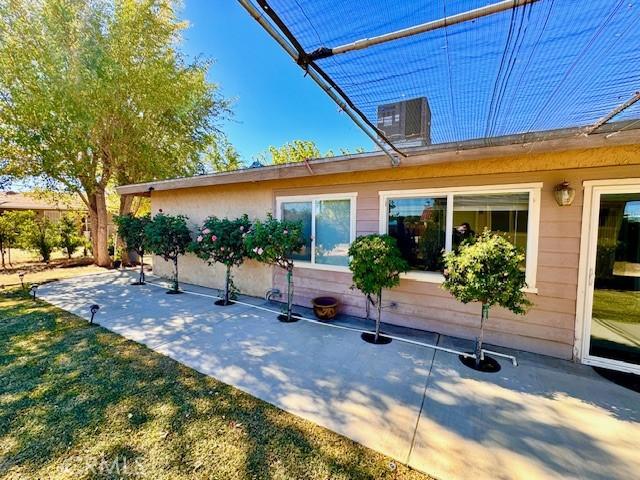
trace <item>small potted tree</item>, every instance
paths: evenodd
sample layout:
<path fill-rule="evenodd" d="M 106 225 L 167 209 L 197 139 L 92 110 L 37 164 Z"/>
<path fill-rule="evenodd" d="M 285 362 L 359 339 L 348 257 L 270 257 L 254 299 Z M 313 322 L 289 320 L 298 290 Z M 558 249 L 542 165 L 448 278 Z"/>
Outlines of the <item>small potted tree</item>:
<path fill-rule="evenodd" d="M 144 232 L 149 250 L 160 256 L 166 261 L 172 261 L 174 268 L 174 275 L 172 281 L 172 288 L 166 293 L 173 294 L 183 293 L 179 290 L 178 269 L 178 257 L 184 254 L 191 241 L 191 235 L 186 222 L 186 217 L 180 215 L 174 216 L 158 213 L 145 227 Z"/>
<path fill-rule="evenodd" d="M 226 268 L 224 298 L 215 302 L 216 305 L 226 306 L 231 304 L 230 299 L 231 290 L 233 286 L 231 271 L 232 267 L 238 267 L 243 263 L 245 256 L 244 239 L 252 226 L 246 214 L 241 217 L 233 220 L 210 217 L 203 224 L 196 239 L 190 246 L 190 250 L 210 265 L 221 262 Z"/>
<path fill-rule="evenodd" d="M 292 322 L 297 321 L 292 315 L 293 287 L 293 264 L 292 255 L 301 250 L 305 243 L 302 233 L 302 226 L 301 222 L 282 221 L 275 219 L 270 213 L 265 221 L 256 221 L 245 238 L 245 248 L 248 256 L 261 262 L 279 266 L 287 271 L 287 299 L 286 314 L 279 315 L 278 320 L 285 322 Z"/>
<path fill-rule="evenodd" d="M 349 249 L 350 262 L 349 267 L 353 275 L 353 283 L 366 297 L 367 307 L 372 300 L 371 296 L 375 295 L 375 305 L 377 309 L 375 333 L 362 333 L 362 339 L 370 343 L 379 344 L 389 344 L 392 339 L 380 335 L 380 331 L 382 304 L 382 290 L 393 288 L 399 284 L 401 273 L 408 271 L 409 266 L 403 258 L 394 238 L 388 235 L 373 234 L 359 237 L 352 243 Z"/>
<path fill-rule="evenodd" d="M 138 281 L 132 283 L 132 285 L 145 285 L 144 260 L 144 255 L 147 248 L 147 241 L 145 233 L 146 226 L 150 223 L 151 219 L 149 214 L 137 217 L 131 214 L 121 216 L 116 216 L 114 220 L 118 228 L 118 234 L 122 239 L 129 250 L 133 251 L 138 255 L 140 264 L 140 269 Z"/>
<path fill-rule="evenodd" d="M 512 243 L 502 236 L 486 229 L 483 233 L 474 239 L 470 239 L 462 243 L 457 251 L 452 251 L 445 254 L 445 281 L 443 285 L 456 299 L 464 303 L 479 302 L 481 306 L 480 332 L 475 345 L 475 359 L 461 356 L 461 361 L 472 368 L 483 371 L 498 371 L 500 367 L 494 359 L 483 355 L 482 350 L 485 326 L 488 318 L 490 308 L 495 305 L 501 306 L 517 314 L 524 314 L 531 304 L 522 290 L 526 287 L 525 275 L 521 268 L 525 257 Z"/>

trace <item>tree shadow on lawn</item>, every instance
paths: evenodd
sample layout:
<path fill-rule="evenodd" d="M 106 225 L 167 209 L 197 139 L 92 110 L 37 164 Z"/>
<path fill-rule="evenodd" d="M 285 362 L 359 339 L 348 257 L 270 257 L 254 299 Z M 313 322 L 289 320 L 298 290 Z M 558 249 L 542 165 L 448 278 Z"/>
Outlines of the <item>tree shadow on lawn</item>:
<path fill-rule="evenodd" d="M 21 292 L 0 296 L 0 445 L 0 477 L 30 478 L 125 478 L 129 477 L 172 478 L 345 478 L 426 478 L 421 474 L 401 466 L 395 472 L 388 469 L 389 459 L 349 440 L 203 375 L 142 346 L 39 301 L 35 304 Z"/>

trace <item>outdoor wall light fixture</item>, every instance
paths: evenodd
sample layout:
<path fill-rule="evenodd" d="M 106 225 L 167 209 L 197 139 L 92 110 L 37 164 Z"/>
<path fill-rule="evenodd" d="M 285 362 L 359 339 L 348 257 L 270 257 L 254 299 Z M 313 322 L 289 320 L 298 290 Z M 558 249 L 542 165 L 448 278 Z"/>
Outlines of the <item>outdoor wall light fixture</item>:
<path fill-rule="evenodd" d="M 39 286 L 39 284 L 37 283 L 35 283 L 31 285 L 29 290 L 32 295 L 34 300 L 36 299 L 36 293 Z"/>
<path fill-rule="evenodd" d="M 575 189 L 573 189 L 567 181 L 563 181 L 563 182 L 555 186 L 554 191 L 555 200 L 559 206 L 570 206 L 573 202 L 575 195 Z"/>
<path fill-rule="evenodd" d="M 100 308 L 101 307 L 97 304 L 92 304 L 90 307 L 90 311 L 91 315 L 90 324 L 93 324 L 94 317 Z"/>

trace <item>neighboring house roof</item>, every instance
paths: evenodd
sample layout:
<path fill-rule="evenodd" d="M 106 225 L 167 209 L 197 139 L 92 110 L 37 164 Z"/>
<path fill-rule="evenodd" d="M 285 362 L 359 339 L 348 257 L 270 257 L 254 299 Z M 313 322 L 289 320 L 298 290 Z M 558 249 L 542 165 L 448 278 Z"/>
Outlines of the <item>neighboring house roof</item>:
<path fill-rule="evenodd" d="M 36 197 L 33 193 L 27 192 L 23 193 L 11 191 L 0 192 L 0 210 L 6 209 L 21 210 L 56 210 L 60 211 L 75 210 L 83 210 L 87 208 L 80 202 L 74 199 L 68 199 L 64 201 L 56 201 L 49 199 L 41 199 Z"/>
<path fill-rule="evenodd" d="M 117 187 L 117 192 L 122 195 L 130 194 L 148 196 L 152 190 L 158 191 L 238 183 L 253 182 L 309 176 L 394 168 L 444 163 L 467 160 L 476 160 L 516 155 L 573 150 L 625 145 L 640 145 L 640 129 L 632 129 L 617 131 L 608 130 L 616 128 L 620 130 L 620 125 L 613 124 L 602 127 L 599 133 L 584 135 L 583 130 L 576 128 L 507 136 L 499 138 L 476 140 L 408 149 L 399 167 L 392 167 L 389 158 L 380 151 L 360 154 L 314 159 L 304 162 L 241 169 L 234 171 L 134 184 Z"/>

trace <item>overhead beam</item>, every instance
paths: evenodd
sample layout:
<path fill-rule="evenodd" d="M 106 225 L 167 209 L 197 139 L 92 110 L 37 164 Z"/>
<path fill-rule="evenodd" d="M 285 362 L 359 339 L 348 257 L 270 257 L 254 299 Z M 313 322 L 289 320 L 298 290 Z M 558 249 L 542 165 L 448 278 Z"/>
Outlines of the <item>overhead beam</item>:
<path fill-rule="evenodd" d="M 535 2 L 539 0 L 504 0 L 497 3 L 489 5 L 421 24 L 374 37 L 367 38 L 332 48 L 322 47 L 309 54 L 310 60 L 315 60 L 366 48 L 376 45 L 411 36 L 431 31 L 476 19 Z"/>
<path fill-rule="evenodd" d="M 631 106 L 640 100 L 640 91 L 637 91 L 632 97 L 625 102 L 614 109 L 591 126 L 586 128 L 583 135 L 587 136 L 609 121 L 617 115 Z"/>
<path fill-rule="evenodd" d="M 399 156 L 392 154 L 379 138 L 367 126 L 363 121 L 322 77 L 318 72 L 311 68 L 307 68 L 306 72 L 327 94 L 351 119 L 389 158 L 393 166 L 398 166 L 400 162 Z M 295 47 L 271 25 L 271 24 L 254 6 L 251 0 L 237 0 L 245 9 L 288 54 L 301 66 L 309 62 L 303 62 L 301 58 L 301 53 L 297 51 Z M 390 147 L 397 151 L 399 155 L 406 156 L 391 144 Z M 265 1 L 263 8 L 268 8 L 268 4 Z"/>

